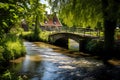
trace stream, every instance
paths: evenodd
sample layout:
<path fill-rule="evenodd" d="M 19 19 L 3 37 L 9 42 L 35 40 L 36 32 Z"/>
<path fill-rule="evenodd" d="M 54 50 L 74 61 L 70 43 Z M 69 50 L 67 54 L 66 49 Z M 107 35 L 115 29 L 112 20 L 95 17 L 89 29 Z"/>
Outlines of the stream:
<path fill-rule="evenodd" d="M 111 68 L 106 67 L 100 59 L 95 56 L 83 55 L 85 53 L 79 52 L 75 52 L 55 46 L 46 43 L 40 42 L 33 42 L 35 43 L 25 41 L 24 44 L 24 45 L 26 48 L 26 50 L 27 54 L 23 57 L 11 61 L 11 65 L 10 70 L 13 72 L 15 72 L 23 78 L 25 79 L 23 80 L 120 80 L 119 76 L 120 74 L 118 71 L 118 68 L 120 71 L 120 67 L 115 68 L 117 67 L 111 69 Z M 112 74 L 113 72 L 114 74 L 114 75 Z M 117 76 L 114 76 L 115 75 Z"/>

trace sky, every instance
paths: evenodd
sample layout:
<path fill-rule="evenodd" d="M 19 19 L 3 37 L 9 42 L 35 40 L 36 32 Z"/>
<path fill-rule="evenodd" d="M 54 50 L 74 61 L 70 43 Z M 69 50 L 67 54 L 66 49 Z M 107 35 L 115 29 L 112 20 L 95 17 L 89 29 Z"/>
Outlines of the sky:
<path fill-rule="evenodd" d="M 44 0 L 40 0 L 40 2 L 43 4 L 47 4 L 45 5 L 49 6 L 48 2 Z M 48 13 L 49 15 L 50 13 L 50 9 L 48 8 L 46 8 L 46 10 Z"/>

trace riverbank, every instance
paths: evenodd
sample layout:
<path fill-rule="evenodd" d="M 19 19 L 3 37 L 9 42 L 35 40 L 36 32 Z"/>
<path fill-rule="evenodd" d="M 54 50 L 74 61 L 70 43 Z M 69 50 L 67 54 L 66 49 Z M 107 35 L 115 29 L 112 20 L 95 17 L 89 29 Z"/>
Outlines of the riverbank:
<path fill-rule="evenodd" d="M 15 35 L 17 34 L 10 33 L 8 34 L 3 35 L 3 36 L 0 41 L 0 72 L 1 70 L 0 75 L 0 79 L 3 80 L 12 80 L 11 77 L 15 77 L 13 79 L 19 78 L 16 76 L 16 77 L 12 75 L 15 73 L 10 73 L 9 68 L 9 67 L 11 64 L 10 65 L 10 60 L 13 60 L 18 58 L 22 56 L 25 56 L 26 52 L 25 51 L 25 47 L 24 47 L 22 39 L 21 39 L 17 36 Z"/>

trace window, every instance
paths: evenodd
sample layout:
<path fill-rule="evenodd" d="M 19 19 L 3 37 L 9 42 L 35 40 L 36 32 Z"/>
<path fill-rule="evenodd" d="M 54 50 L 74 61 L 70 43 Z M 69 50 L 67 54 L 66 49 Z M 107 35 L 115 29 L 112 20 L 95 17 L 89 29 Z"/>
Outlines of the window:
<path fill-rule="evenodd" d="M 44 23 L 47 24 L 48 23 L 46 19 Z"/>

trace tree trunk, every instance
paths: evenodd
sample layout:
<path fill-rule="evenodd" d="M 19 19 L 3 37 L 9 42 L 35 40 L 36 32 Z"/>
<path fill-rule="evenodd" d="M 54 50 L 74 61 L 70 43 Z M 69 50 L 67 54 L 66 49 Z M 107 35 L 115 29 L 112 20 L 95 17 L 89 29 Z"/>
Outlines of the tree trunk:
<path fill-rule="evenodd" d="M 104 22 L 104 42 L 105 52 L 103 54 L 103 63 L 108 66 L 111 66 L 111 64 L 107 61 L 115 55 L 113 55 L 114 51 L 114 41 L 115 27 L 116 21 L 106 20 Z"/>
<path fill-rule="evenodd" d="M 112 54 L 112 53 L 114 49 L 113 50 L 114 46 L 114 37 L 116 25 L 118 12 L 119 8 L 118 10 L 118 4 L 117 6 L 118 2 L 115 0 L 110 0 L 112 1 L 108 0 L 102 0 L 102 8 L 103 12 L 104 26 L 104 36 L 105 46 L 104 44 L 105 50 L 105 54 L 108 54 L 105 56 L 109 56 L 107 55 L 111 56 L 109 55 Z"/>
<path fill-rule="evenodd" d="M 104 44 L 105 49 L 105 53 L 107 57 L 109 54 L 109 57 L 112 53 L 113 51 L 114 53 L 114 40 L 115 42 L 114 38 L 115 30 L 116 21 L 106 20 L 104 22 L 104 38 L 105 46 Z"/>
<path fill-rule="evenodd" d="M 39 21 L 38 17 L 39 19 L 38 15 L 36 15 L 35 26 L 34 33 L 33 37 L 34 35 L 34 40 L 39 40 L 39 36 L 40 30 L 39 25 Z"/>

